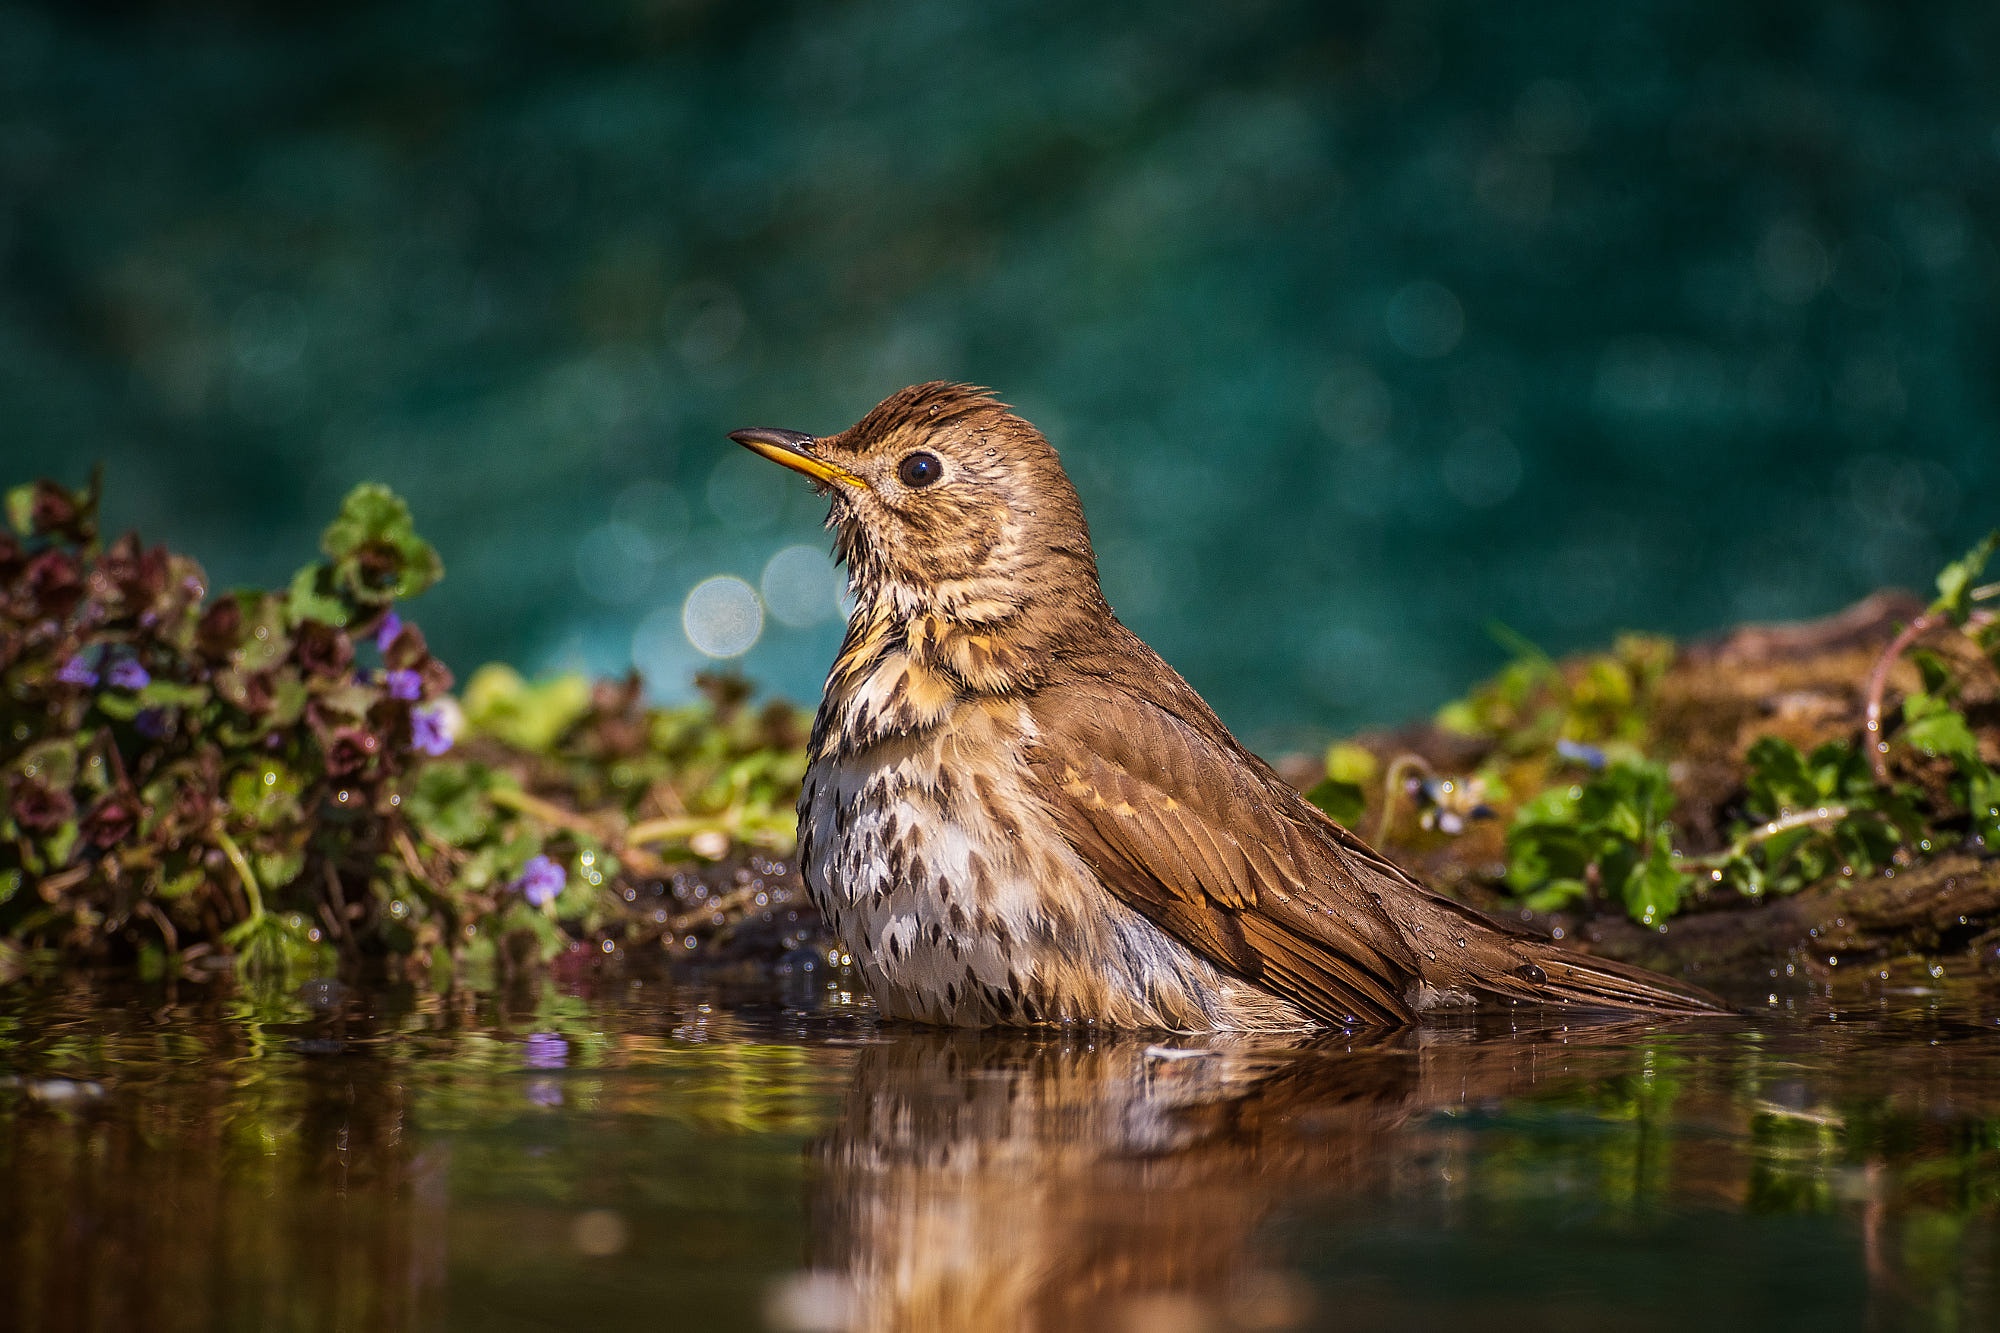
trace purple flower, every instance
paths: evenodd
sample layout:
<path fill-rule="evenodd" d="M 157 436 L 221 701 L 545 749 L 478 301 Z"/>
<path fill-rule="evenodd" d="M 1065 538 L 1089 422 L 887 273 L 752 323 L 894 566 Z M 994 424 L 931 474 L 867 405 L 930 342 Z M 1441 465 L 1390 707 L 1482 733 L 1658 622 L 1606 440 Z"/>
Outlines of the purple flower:
<path fill-rule="evenodd" d="M 540 907 L 552 902 L 565 887 L 567 875 L 564 868 L 545 854 L 537 854 L 526 863 L 521 874 L 514 882 L 513 887 L 519 890 L 531 905 Z"/>
<path fill-rule="evenodd" d="M 133 724 L 136 731 L 145 738 L 158 741 L 165 739 L 169 732 L 166 710 L 161 708 L 147 708 L 140 711 L 134 719 Z"/>
<path fill-rule="evenodd" d="M 386 614 L 376 634 L 375 641 L 378 650 L 386 653 L 403 627 L 403 619 L 393 610 L 389 610 Z"/>
<path fill-rule="evenodd" d="M 566 1067 L 569 1050 L 568 1042 L 556 1034 L 539 1032 L 528 1035 L 524 1056 L 525 1066 L 530 1069 L 558 1069 Z"/>
<path fill-rule="evenodd" d="M 84 654 L 80 653 L 70 657 L 57 672 L 57 679 L 65 684 L 87 687 L 95 687 L 99 681 L 98 674 Z"/>
<path fill-rule="evenodd" d="M 136 692 L 145 688 L 151 681 L 150 673 L 136 660 L 122 659 L 111 665 L 107 673 L 108 683 L 118 689 Z"/>
<path fill-rule="evenodd" d="M 403 668 L 388 671 L 386 677 L 386 683 L 390 696 L 395 699 L 407 701 L 415 701 L 421 698 L 423 681 L 420 673 L 413 669 Z"/>
<path fill-rule="evenodd" d="M 434 705 L 411 709 L 412 745 L 418 751 L 430 757 L 441 756 L 451 749 L 453 742 L 452 725 L 444 707 Z"/>
<path fill-rule="evenodd" d="M 1601 748 L 1564 739 L 1558 739 L 1556 746 L 1557 753 L 1562 759 L 1581 764 L 1593 770 L 1601 770 L 1607 766 L 1607 756 Z"/>

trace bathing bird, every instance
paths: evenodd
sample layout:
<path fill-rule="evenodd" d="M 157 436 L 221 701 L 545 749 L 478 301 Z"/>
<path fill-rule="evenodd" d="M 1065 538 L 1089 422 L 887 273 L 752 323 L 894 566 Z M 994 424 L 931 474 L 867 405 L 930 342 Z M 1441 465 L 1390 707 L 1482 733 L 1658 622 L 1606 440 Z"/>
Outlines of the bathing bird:
<path fill-rule="evenodd" d="M 829 496 L 835 554 L 847 568 L 854 608 L 816 716 L 799 806 L 799 863 L 812 898 L 886 1016 L 955 1027 L 1091 1025 L 1195 1032 L 1404 1026 L 1435 1007 L 1519 1000 L 1671 1014 L 1719 1010 L 1713 996 L 1662 975 L 1570 950 L 1440 896 L 1319 810 L 1233 737 L 1194 689 L 1118 619 L 1104 597 L 1080 499 L 1045 436 L 983 388 L 935 381 L 895 392 L 848 429 L 825 437 L 763 427 L 732 432 L 732 440 L 807 477 Z"/>

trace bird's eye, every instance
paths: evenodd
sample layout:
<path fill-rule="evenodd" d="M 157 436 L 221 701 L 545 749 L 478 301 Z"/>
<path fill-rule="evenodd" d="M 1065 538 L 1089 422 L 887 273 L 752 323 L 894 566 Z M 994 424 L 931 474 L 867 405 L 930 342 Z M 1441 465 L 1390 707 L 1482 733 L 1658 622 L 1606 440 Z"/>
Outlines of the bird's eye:
<path fill-rule="evenodd" d="M 904 457 L 898 466 L 898 475 L 903 484 L 913 489 L 926 487 L 937 481 L 942 475 L 943 470 L 941 462 L 934 454 L 919 450 Z"/>

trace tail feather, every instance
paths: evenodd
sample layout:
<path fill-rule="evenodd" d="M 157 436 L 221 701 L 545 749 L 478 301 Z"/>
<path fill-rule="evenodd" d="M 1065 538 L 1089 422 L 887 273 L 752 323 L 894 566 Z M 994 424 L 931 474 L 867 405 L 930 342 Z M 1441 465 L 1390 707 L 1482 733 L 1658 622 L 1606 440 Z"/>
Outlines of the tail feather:
<path fill-rule="evenodd" d="M 1577 1005 L 1674 1013 L 1726 1013 L 1729 1007 L 1717 997 L 1689 983 L 1615 960 L 1583 955 L 1543 941 L 1522 940 L 1517 947 L 1525 962 L 1512 975 L 1526 984 L 1527 994 L 1514 997 Z"/>
<path fill-rule="evenodd" d="M 1426 980 L 1441 991 L 1484 994 L 1516 1001 L 1671 1014 L 1726 1013 L 1731 1008 L 1706 990 L 1675 978 L 1617 960 L 1588 955 L 1434 894 L 1423 900 L 1432 913 L 1430 930 L 1448 935 L 1459 947 L 1427 959 Z"/>

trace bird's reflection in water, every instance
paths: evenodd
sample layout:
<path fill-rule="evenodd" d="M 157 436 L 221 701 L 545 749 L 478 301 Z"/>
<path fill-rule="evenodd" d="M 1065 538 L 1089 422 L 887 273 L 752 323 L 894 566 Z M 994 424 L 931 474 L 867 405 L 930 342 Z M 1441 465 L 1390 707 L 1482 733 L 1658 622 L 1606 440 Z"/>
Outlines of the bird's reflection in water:
<path fill-rule="evenodd" d="M 1261 1223 L 1293 1199 L 1378 1190 L 1424 1150 L 1407 1132 L 1437 1114 L 1482 1107 L 1570 1074 L 1585 1050 L 1624 1046 L 1662 1024 L 1524 1028 L 1515 1020 L 1503 1034 L 1470 1026 L 1282 1044 L 1223 1039 L 1039 1038 L 931 1033 L 899 1034 L 863 1054 L 837 1124 L 813 1146 L 811 1268 L 779 1291 L 772 1315 L 779 1326 L 899 1330 L 1286 1328 L 1326 1322 L 1303 1278 L 1286 1270 Z"/>

